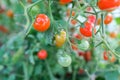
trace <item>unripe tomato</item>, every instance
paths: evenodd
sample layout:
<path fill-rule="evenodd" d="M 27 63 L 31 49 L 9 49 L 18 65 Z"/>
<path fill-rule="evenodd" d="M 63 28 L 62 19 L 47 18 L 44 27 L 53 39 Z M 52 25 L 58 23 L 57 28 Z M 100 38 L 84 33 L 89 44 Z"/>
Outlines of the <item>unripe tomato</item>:
<path fill-rule="evenodd" d="M 80 27 L 80 29 L 79 29 L 81 34 L 86 37 L 91 37 L 92 35 L 92 31 L 93 23 L 91 23 L 87 21 L 87 22 L 84 23 L 84 27 Z"/>
<path fill-rule="evenodd" d="M 81 42 L 82 43 L 78 44 L 78 48 L 83 51 L 87 50 L 89 47 L 90 46 L 88 41 L 86 40 L 81 40 Z"/>
<path fill-rule="evenodd" d="M 66 39 L 66 32 L 63 30 L 62 29 L 59 36 L 58 33 L 55 37 L 55 43 L 57 47 L 60 47 L 65 43 Z"/>
<path fill-rule="evenodd" d="M 37 55 L 39 59 L 43 60 L 47 58 L 47 51 L 43 49 L 39 51 Z"/>
<path fill-rule="evenodd" d="M 108 60 L 108 52 L 104 51 L 103 54 L 103 56 L 104 60 Z"/>
<path fill-rule="evenodd" d="M 58 62 L 61 66 L 66 67 L 67 67 L 71 64 L 72 60 L 70 56 L 66 54 L 64 54 L 58 57 Z"/>
<path fill-rule="evenodd" d="M 13 18 L 14 14 L 12 10 L 8 10 L 6 14 L 8 17 Z"/>
<path fill-rule="evenodd" d="M 111 14 L 109 14 L 105 17 L 104 22 L 104 24 L 108 24 L 112 22 L 113 18 Z"/>
<path fill-rule="evenodd" d="M 92 52 L 88 51 L 86 53 L 85 51 L 84 58 L 87 62 L 91 60 L 92 58 L 91 53 Z"/>
<path fill-rule="evenodd" d="M 120 7 L 120 0 L 98 0 L 98 7 L 102 10 L 112 10 L 118 7 L 119 5 Z"/>
<path fill-rule="evenodd" d="M 67 4 L 73 1 L 71 0 L 60 0 L 60 2 L 59 0 L 60 4 L 65 5 L 63 4 Z"/>
<path fill-rule="evenodd" d="M 46 31 L 46 29 L 47 31 L 50 26 L 50 19 L 48 18 L 49 17 L 44 14 L 38 14 L 33 25 L 35 30 L 42 32 Z"/>

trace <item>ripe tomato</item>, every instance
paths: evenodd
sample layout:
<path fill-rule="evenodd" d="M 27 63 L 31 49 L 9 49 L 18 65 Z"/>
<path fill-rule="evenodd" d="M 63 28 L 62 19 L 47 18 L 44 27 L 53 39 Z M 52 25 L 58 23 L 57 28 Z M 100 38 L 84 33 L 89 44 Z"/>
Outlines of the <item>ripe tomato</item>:
<path fill-rule="evenodd" d="M 80 27 L 80 29 L 79 29 L 81 34 L 86 37 L 91 37 L 92 35 L 92 31 L 93 23 L 91 23 L 87 21 L 87 22 L 84 23 L 84 27 Z"/>
<path fill-rule="evenodd" d="M 98 7 L 102 10 L 112 10 L 118 7 L 119 5 L 120 7 L 120 0 L 98 0 Z"/>
<path fill-rule="evenodd" d="M 91 60 L 92 59 L 91 52 L 90 51 L 86 51 L 84 55 L 84 58 L 87 62 Z"/>
<path fill-rule="evenodd" d="M 111 58 L 110 57 L 110 62 L 114 63 L 116 60 L 115 56 L 113 54 Z"/>
<path fill-rule="evenodd" d="M 8 10 L 6 14 L 8 17 L 13 18 L 14 14 L 12 10 Z"/>
<path fill-rule="evenodd" d="M 81 40 L 81 42 L 82 43 L 78 44 L 78 48 L 83 51 L 87 50 L 89 47 L 90 46 L 88 41 L 86 40 Z"/>
<path fill-rule="evenodd" d="M 69 8 L 66 13 L 66 16 L 69 17 L 70 15 L 70 11 L 71 12 Z M 73 10 L 71 15 L 74 16 L 75 16 L 75 10 L 74 12 Z"/>
<path fill-rule="evenodd" d="M 28 3 L 32 3 L 32 0 L 27 0 Z"/>
<path fill-rule="evenodd" d="M 59 0 L 60 4 L 65 5 L 63 4 L 67 4 L 73 1 L 71 0 L 60 0 L 60 2 Z"/>
<path fill-rule="evenodd" d="M 47 58 L 47 51 L 43 49 L 39 51 L 37 55 L 39 59 L 43 60 Z"/>
<path fill-rule="evenodd" d="M 65 43 L 66 39 L 66 32 L 63 30 L 62 29 L 59 36 L 58 33 L 55 37 L 55 43 L 57 47 L 60 47 Z"/>
<path fill-rule="evenodd" d="M 84 56 L 84 52 L 78 51 L 78 55 L 81 56 L 85 57 Z"/>
<path fill-rule="evenodd" d="M 112 22 L 113 18 L 111 14 L 109 14 L 105 17 L 104 22 L 104 24 L 108 24 Z"/>
<path fill-rule="evenodd" d="M 112 38 L 116 38 L 117 36 L 118 35 L 114 32 L 110 32 L 109 36 Z"/>
<path fill-rule="evenodd" d="M 81 34 L 77 33 L 74 33 L 74 37 L 77 39 L 81 40 L 83 38 Z"/>
<path fill-rule="evenodd" d="M 81 74 L 85 73 L 84 69 L 80 68 L 79 70 L 79 74 Z"/>
<path fill-rule="evenodd" d="M 66 67 L 67 67 L 71 64 L 72 60 L 70 56 L 66 54 L 64 54 L 58 57 L 58 62 L 61 66 Z"/>
<path fill-rule="evenodd" d="M 88 21 L 94 24 L 96 19 L 97 18 L 93 15 L 89 15 L 88 17 Z"/>
<path fill-rule="evenodd" d="M 72 45 L 72 49 L 76 51 L 77 49 L 78 51 L 78 49 L 77 45 L 73 44 Z"/>
<path fill-rule="evenodd" d="M 47 31 L 50 26 L 50 19 L 48 18 L 49 17 L 44 14 L 38 14 L 33 25 L 35 30 L 42 32 L 46 31 L 46 29 Z"/>
<path fill-rule="evenodd" d="M 10 32 L 8 30 L 8 29 L 1 25 L 0 26 L 0 31 L 6 33 Z"/>
<path fill-rule="evenodd" d="M 108 52 L 104 51 L 103 54 L 103 56 L 104 60 L 108 60 Z"/>
<path fill-rule="evenodd" d="M 76 25 L 77 23 L 78 22 L 74 19 L 72 19 L 71 22 L 72 25 Z"/>

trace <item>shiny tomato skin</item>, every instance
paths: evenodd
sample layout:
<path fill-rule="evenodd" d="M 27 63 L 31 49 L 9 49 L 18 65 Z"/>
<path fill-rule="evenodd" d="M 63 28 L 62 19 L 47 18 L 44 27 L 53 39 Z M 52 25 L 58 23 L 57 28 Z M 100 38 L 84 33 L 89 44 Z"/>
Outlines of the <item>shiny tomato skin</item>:
<path fill-rule="evenodd" d="M 93 23 L 91 23 L 87 21 L 87 22 L 84 23 L 84 27 L 80 27 L 80 29 L 79 29 L 81 34 L 86 37 L 91 37 L 92 35 L 92 31 Z"/>
<path fill-rule="evenodd" d="M 47 58 L 47 51 L 43 49 L 39 51 L 37 55 L 39 59 L 43 60 Z"/>
<path fill-rule="evenodd" d="M 109 59 L 108 56 L 108 52 L 104 51 L 103 54 L 103 56 L 104 60 L 108 60 Z"/>
<path fill-rule="evenodd" d="M 50 20 L 47 15 L 43 14 L 38 14 L 33 25 L 35 30 L 40 31 L 38 32 L 43 32 L 47 30 L 48 30 L 48 29 L 50 26 Z"/>
<path fill-rule="evenodd" d="M 64 5 L 69 3 L 73 1 L 71 0 L 60 0 L 60 2 L 59 0 L 60 4 Z"/>
<path fill-rule="evenodd" d="M 98 0 L 98 4 L 97 2 L 99 8 L 102 10 L 112 10 L 119 6 L 120 6 L 120 0 Z"/>
<path fill-rule="evenodd" d="M 106 15 L 106 16 L 104 20 L 104 24 L 106 24 L 106 25 L 112 22 L 113 18 L 111 14 L 110 14 Z"/>

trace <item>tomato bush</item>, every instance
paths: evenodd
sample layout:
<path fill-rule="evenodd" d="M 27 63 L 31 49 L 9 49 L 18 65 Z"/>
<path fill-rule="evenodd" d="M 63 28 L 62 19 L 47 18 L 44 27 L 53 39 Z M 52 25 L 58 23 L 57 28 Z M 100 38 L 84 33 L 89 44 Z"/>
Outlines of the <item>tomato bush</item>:
<path fill-rule="evenodd" d="M 0 58 L 0 80 L 120 80 L 119 75 L 120 77 L 120 66 L 119 68 L 120 60 L 120 20 L 120 0 L 0 0 Z"/>

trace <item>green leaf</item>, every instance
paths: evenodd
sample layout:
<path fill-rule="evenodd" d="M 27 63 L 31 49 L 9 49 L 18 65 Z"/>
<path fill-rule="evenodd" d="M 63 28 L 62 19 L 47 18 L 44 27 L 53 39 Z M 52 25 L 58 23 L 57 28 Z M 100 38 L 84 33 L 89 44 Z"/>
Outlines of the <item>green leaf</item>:
<path fill-rule="evenodd" d="M 120 22 L 120 17 L 116 18 L 115 19 L 116 22 L 119 26 Z"/>

